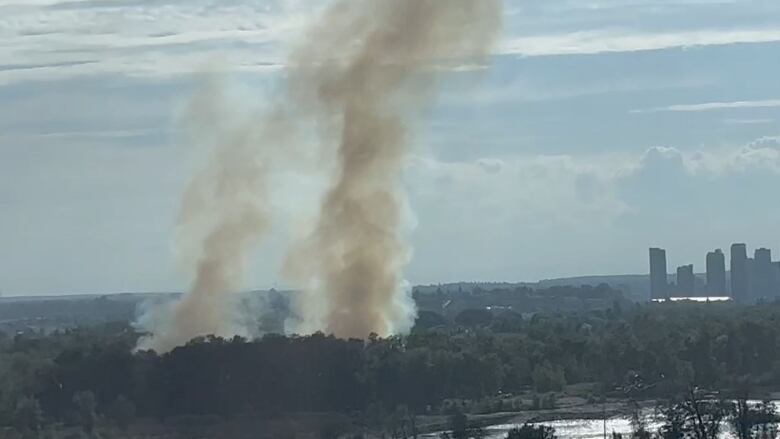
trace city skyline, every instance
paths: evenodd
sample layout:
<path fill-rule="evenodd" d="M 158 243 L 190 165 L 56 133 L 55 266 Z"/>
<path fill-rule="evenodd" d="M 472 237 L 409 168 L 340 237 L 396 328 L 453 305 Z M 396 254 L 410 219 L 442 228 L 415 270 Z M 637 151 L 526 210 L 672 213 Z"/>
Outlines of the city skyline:
<path fill-rule="evenodd" d="M 753 257 L 749 257 L 748 246 L 744 243 L 735 243 L 730 246 L 729 259 L 729 270 L 726 272 L 725 255 L 722 249 L 718 248 L 707 253 L 705 257 L 705 273 L 695 272 L 695 264 L 679 265 L 671 274 L 668 269 L 665 249 L 656 247 L 649 248 L 649 266 L 650 300 L 664 300 L 688 297 L 728 297 L 735 301 L 745 303 L 761 299 L 769 299 L 780 296 L 780 261 L 772 261 L 771 248 L 759 247 L 754 250 Z"/>

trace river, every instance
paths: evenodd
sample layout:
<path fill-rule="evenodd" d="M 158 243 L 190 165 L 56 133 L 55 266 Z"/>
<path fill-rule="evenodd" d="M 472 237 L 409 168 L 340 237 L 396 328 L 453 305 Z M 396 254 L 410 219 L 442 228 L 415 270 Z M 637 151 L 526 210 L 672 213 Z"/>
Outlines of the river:
<path fill-rule="evenodd" d="M 606 431 L 606 437 L 611 438 L 613 432 L 622 434 L 623 438 L 630 439 L 632 428 L 629 418 L 617 416 L 606 420 L 594 419 L 577 419 L 555 420 L 535 423 L 531 425 L 543 425 L 555 428 L 555 435 L 560 439 L 574 438 L 579 439 L 597 439 L 604 438 Z M 504 423 L 484 427 L 488 439 L 504 439 L 510 429 L 523 426 L 522 424 Z M 642 413 L 646 423 L 646 429 L 654 434 L 663 424 L 655 415 L 655 410 L 651 408 L 643 408 Z M 724 421 L 719 435 L 720 439 L 734 438 L 731 427 Z M 438 438 L 440 433 L 421 436 L 427 439 Z M 776 408 L 780 407 L 780 400 L 773 401 Z M 752 405 L 760 401 L 749 401 Z"/>
<path fill-rule="evenodd" d="M 541 425 L 549 426 L 554 428 L 556 436 L 561 439 L 572 438 L 590 438 L 595 439 L 604 437 L 605 425 L 604 420 L 580 419 L 564 420 L 551 421 L 539 423 Z M 632 429 L 628 418 L 614 418 L 606 420 L 606 432 L 608 437 L 611 437 L 612 432 L 621 433 L 625 439 L 630 436 Z M 522 426 L 518 424 L 501 424 L 487 427 L 485 429 L 488 434 L 487 438 L 492 439 L 501 439 L 505 438 L 508 431 L 512 428 Z M 661 423 L 657 422 L 648 422 L 647 428 L 651 431 L 655 431 L 660 427 Z"/>

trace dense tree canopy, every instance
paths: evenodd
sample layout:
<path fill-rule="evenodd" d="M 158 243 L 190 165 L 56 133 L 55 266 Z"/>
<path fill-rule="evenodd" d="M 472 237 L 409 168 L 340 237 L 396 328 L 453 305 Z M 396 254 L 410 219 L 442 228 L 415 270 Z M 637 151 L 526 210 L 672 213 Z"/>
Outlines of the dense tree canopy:
<path fill-rule="evenodd" d="M 568 383 L 599 382 L 607 392 L 659 396 L 680 384 L 727 388 L 742 384 L 774 386 L 780 384 L 780 304 L 745 307 L 727 304 L 673 304 L 641 305 L 569 314 L 538 314 L 526 319 L 515 313 L 445 324 L 437 316 L 426 315 L 427 324 L 402 337 L 342 340 L 320 334 L 302 337 L 268 335 L 258 340 L 201 338 L 162 356 L 152 352 L 131 352 L 139 334 L 123 323 L 43 334 L 0 335 L 0 424 L 37 428 L 42 418 L 80 423 L 89 430 L 93 414 L 126 423 L 135 416 L 162 418 L 181 415 L 293 412 L 367 413 L 377 408 L 389 412 L 402 405 L 414 414 L 440 410 L 445 399 L 477 399 L 530 389 L 542 392 L 559 390 Z"/>

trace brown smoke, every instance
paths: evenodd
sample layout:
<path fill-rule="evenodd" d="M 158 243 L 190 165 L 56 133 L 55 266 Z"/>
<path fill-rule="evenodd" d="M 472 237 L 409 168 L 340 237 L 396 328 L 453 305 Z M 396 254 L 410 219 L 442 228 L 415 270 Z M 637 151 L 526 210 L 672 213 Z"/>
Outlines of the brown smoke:
<path fill-rule="evenodd" d="M 235 333 L 230 317 L 229 293 L 239 290 L 246 255 L 271 222 L 266 202 L 271 163 L 281 168 L 305 169 L 305 157 L 313 157 L 330 170 L 331 179 L 312 230 L 288 255 L 284 273 L 304 291 L 294 308 L 300 320 L 291 330 L 298 332 L 322 331 L 344 337 L 365 337 L 372 333 L 383 335 L 409 330 L 414 320 L 414 305 L 403 285 L 403 269 L 409 258 L 409 249 L 403 238 L 405 195 L 400 177 L 409 151 L 408 125 L 426 108 L 437 76 L 446 71 L 485 60 L 496 38 L 501 21 L 501 0 L 337 0 L 307 33 L 302 45 L 293 53 L 287 69 L 287 101 L 273 107 L 260 123 L 228 124 L 213 135 L 216 150 L 212 162 L 193 180 L 182 203 L 180 222 L 186 228 L 193 224 L 203 230 L 195 280 L 190 292 L 159 321 L 147 317 L 152 336 L 141 341 L 139 347 L 166 351 L 198 335 Z M 310 126 L 317 141 L 296 145 L 282 140 Z M 216 100 L 209 96 L 195 101 L 195 120 L 209 124 L 212 116 L 200 114 Z"/>
<path fill-rule="evenodd" d="M 336 168 L 332 184 L 323 200 L 318 221 L 312 234 L 288 259 L 288 269 L 294 278 L 304 282 L 307 292 L 298 303 L 301 322 L 295 329 L 305 332 L 319 329 L 338 336 L 363 338 L 372 333 L 384 335 L 408 330 L 414 321 L 414 305 L 403 285 L 403 269 L 408 259 L 408 248 L 403 239 L 403 208 L 405 200 L 401 176 L 409 145 L 406 125 L 425 105 L 436 75 L 475 58 L 484 58 L 496 38 L 501 16 L 501 0 L 386 0 L 364 1 L 344 0 L 336 3 L 309 35 L 305 45 L 292 59 L 297 69 L 293 77 L 292 90 L 304 99 L 313 97 L 323 134 L 322 145 L 336 145 Z"/>
<path fill-rule="evenodd" d="M 271 149 L 261 147 L 264 135 L 273 135 L 280 144 L 288 128 L 284 118 L 273 112 L 265 117 L 262 125 L 229 115 L 219 85 L 211 82 L 193 99 L 184 122 L 193 142 L 205 143 L 214 151 L 206 166 L 198 172 L 185 191 L 180 208 L 178 220 L 179 243 L 190 259 L 194 253 L 195 278 L 190 291 L 177 302 L 153 309 L 141 318 L 140 324 L 153 333 L 139 341 L 138 349 L 152 349 L 163 353 L 198 336 L 213 335 L 227 336 L 245 332 L 233 323 L 231 294 L 240 290 L 248 253 L 270 226 L 271 218 L 266 201 Z M 195 248 L 188 247 L 193 242 L 198 243 Z"/>

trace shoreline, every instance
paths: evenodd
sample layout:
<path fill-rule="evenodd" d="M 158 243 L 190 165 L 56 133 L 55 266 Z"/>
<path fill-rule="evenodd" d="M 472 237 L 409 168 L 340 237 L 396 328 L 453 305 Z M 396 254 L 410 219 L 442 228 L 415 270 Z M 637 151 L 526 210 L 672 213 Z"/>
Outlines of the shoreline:
<path fill-rule="evenodd" d="M 589 403 L 569 404 L 553 409 L 527 410 L 500 412 L 485 414 L 467 414 L 469 425 L 473 427 L 482 428 L 502 424 L 510 424 L 541 423 L 555 421 L 583 419 L 590 420 L 599 420 L 629 417 L 634 408 L 633 401 L 626 399 L 611 399 L 601 403 Z M 449 429 L 449 417 L 445 415 L 437 415 L 435 416 L 420 416 L 419 433 L 428 435 Z M 658 401 L 654 399 L 635 401 L 641 409 L 653 408 Z"/>

